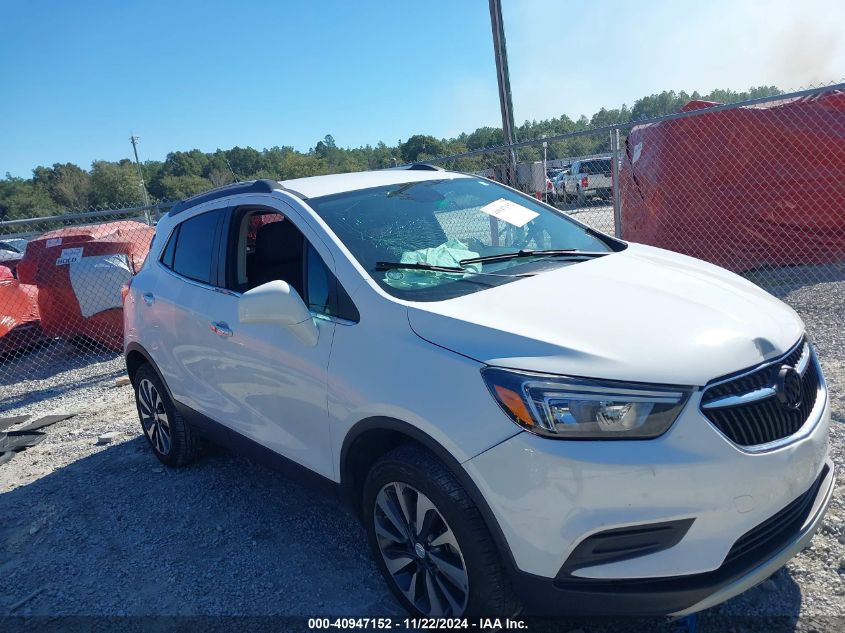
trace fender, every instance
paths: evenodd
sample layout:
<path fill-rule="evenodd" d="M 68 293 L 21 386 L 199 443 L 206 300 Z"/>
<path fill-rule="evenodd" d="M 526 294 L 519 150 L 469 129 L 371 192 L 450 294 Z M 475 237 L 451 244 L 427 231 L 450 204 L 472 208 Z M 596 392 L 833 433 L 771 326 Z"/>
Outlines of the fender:
<path fill-rule="evenodd" d="M 474 482 L 458 460 L 447 450 L 435 440 L 415 426 L 394 418 L 384 417 L 373 417 L 360 420 L 347 433 L 341 448 L 339 471 L 343 499 L 354 507 L 356 516 L 361 515 L 357 508 L 357 500 L 353 500 L 354 493 L 351 466 L 348 461 L 349 451 L 357 438 L 368 431 L 377 430 L 397 432 L 414 440 L 432 453 L 443 462 L 465 490 L 480 512 L 488 528 L 501 555 L 502 561 L 509 575 L 518 569 L 502 529 L 486 501 Z"/>

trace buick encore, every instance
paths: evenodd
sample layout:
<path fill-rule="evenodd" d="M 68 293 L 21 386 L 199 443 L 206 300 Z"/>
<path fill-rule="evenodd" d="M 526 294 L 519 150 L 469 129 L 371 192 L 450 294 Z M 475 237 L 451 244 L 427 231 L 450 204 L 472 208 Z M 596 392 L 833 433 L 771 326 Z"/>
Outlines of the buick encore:
<path fill-rule="evenodd" d="M 825 381 L 802 322 L 793 310 L 743 278 L 700 260 L 607 236 L 522 193 L 476 176 L 416 164 L 409 168 L 231 185 L 183 201 L 159 221 L 147 262 L 125 290 L 125 354 L 143 432 L 157 458 L 172 468 L 192 461 L 204 438 L 269 458 L 336 490 L 350 503 L 366 528 L 372 556 L 397 600 L 416 616 L 510 615 L 520 612 L 548 615 L 684 615 L 713 606 L 768 578 L 809 542 L 831 499 L 834 475 L 828 444 L 830 413 Z"/>

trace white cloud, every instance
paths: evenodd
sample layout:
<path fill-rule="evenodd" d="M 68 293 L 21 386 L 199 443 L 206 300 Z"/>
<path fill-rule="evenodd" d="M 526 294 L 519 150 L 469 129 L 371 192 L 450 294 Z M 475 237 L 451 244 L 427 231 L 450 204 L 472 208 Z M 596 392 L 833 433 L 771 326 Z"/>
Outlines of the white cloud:
<path fill-rule="evenodd" d="M 777 83 L 789 86 L 799 86 L 816 85 L 833 81 L 841 81 L 845 76 L 845 68 L 841 28 L 843 23 L 840 18 L 830 21 L 798 17 L 777 32 L 772 43 L 771 55 L 768 71 Z"/>
<path fill-rule="evenodd" d="M 601 107 L 616 107 L 642 96 L 668 89 L 706 92 L 715 88 L 745 89 L 755 85 L 777 85 L 786 91 L 845 79 L 845 52 L 839 28 L 845 21 L 845 3 L 828 0 L 789 1 L 723 0 L 699 4 L 665 1 L 648 3 L 618 2 L 578 4 L 539 0 L 505 0 L 503 7 L 516 121 L 545 118 L 565 113 L 574 118 L 581 114 L 589 115 Z"/>

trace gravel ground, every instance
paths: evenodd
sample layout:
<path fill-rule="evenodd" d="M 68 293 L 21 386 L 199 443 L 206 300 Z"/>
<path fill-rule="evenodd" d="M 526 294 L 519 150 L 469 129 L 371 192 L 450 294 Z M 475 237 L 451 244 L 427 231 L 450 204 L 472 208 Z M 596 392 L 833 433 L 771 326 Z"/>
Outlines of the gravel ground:
<path fill-rule="evenodd" d="M 215 449 L 194 465 L 177 471 L 160 467 L 140 435 L 130 386 L 115 387 L 115 379 L 123 374 L 122 359 L 105 354 L 92 360 L 69 346 L 58 345 L 11 362 L 33 379 L 15 384 L 8 371 L 0 372 L 1 415 L 77 411 L 79 415 L 47 429 L 48 439 L 0 466 L 0 614 L 23 618 L 5 621 L 13 628 L 43 628 L 57 616 L 268 616 L 299 615 L 342 616 L 397 616 L 401 614 L 369 558 L 362 529 L 340 506 L 261 466 Z M 839 470 L 835 496 L 823 527 L 807 549 L 765 583 L 698 617 L 698 631 L 845 631 L 845 337 L 845 281 L 799 287 L 784 287 L 782 293 L 804 318 L 818 350 L 833 398 L 832 453 Z M 549 621 L 528 621 L 529 630 L 591 633 L 601 631 L 680 631 L 687 627 L 661 620 L 615 622 Z M 229 621 L 233 628 L 279 628 L 279 620 Z M 110 431 L 118 433 L 113 443 L 97 446 L 97 436 Z M 141 621 L 146 629 L 151 622 L 122 618 L 111 623 L 122 628 Z M 305 622 L 289 622 L 282 628 L 303 629 Z M 217 619 L 203 622 L 211 630 Z"/>
<path fill-rule="evenodd" d="M 597 230 L 613 236 L 615 223 L 613 210 L 612 206 L 603 205 L 595 202 L 592 206 L 578 207 L 571 205 L 561 205 L 560 208 L 579 221 Z"/>

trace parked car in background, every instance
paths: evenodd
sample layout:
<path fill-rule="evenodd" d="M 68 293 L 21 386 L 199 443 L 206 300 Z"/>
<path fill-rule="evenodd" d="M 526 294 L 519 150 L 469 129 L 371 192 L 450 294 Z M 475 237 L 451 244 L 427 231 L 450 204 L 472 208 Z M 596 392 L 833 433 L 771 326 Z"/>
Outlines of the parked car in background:
<path fill-rule="evenodd" d="M 0 263 L 14 273 L 18 264 L 23 257 L 26 249 L 27 241 L 22 239 L 6 239 L 0 241 Z"/>
<path fill-rule="evenodd" d="M 610 199 L 612 195 L 612 164 L 611 157 L 573 161 L 571 168 L 571 177 L 565 180 L 565 199 L 567 203 L 576 201 L 580 204 L 584 204 L 589 199 L 596 197 Z"/>
<path fill-rule="evenodd" d="M 570 176 L 570 169 L 563 169 L 558 171 L 558 172 L 552 180 L 552 184 L 554 191 L 554 202 L 566 202 L 566 181 Z"/>
<path fill-rule="evenodd" d="M 21 253 L 24 253 L 26 249 L 28 243 L 28 239 L 18 238 L 5 238 L 0 241 L 0 249 L 8 249 L 10 246 L 12 250 L 16 250 Z"/>
<path fill-rule="evenodd" d="M 511 616 L 520 610 L 543 615 L 684 615 L 716 605 L 767 579 L 809 543 L 831 500 L 836 476 L 829 452 L 830 403 L 822 372 L 800 318 L 792 309 L 738 275 L 699 260 L 603 235 L 524 193 L 481 178 L 416 164 L 410 168 L 230 185 L 177 204 L 159 223 L 145 264 L 124 289 L 125 355 L 143 433 L 159 461 L 174 468 L 194 460 L 201 436 L 271 458 L 340 492 L 362 520 L 376 565 L 399 602 L 415 616 Z"/>

